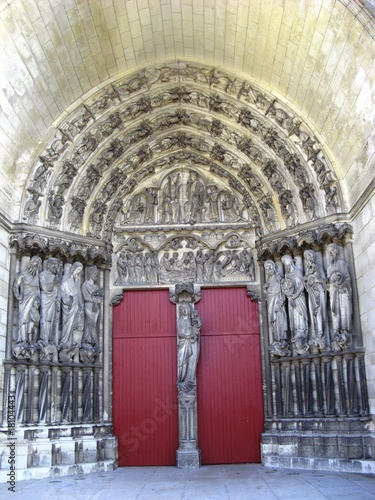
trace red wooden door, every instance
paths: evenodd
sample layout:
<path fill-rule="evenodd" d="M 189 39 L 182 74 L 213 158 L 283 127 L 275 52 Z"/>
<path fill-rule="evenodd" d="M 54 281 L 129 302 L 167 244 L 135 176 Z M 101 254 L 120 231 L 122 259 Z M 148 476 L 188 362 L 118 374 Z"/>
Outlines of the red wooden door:
<path fill-rule="evenodd" d="M 176 348 L 176 307 L 170 302 L 168 290 L 156 291 L 129 291 L 125 293 L 123 301 L 113 310 L 113 414 L 114 432 L 118 438 L 119 466 L 159 465 L 175 465 L 178 445 L 178 421 L 176 379 L 177 375 Z"/>
<path fill-rule="evenodd" d="M 260 436 L 263 429 L 263 411 L 260 344 L 257 304 L 251 301 L 244 288 L 222 288 L 220 289 L 203 289 L 200 302 L 196 306 L 202 319 L 201 340 L 201 351 L 197 374 L 198 418 L 198 440 L 203 464 L 260 462 Z"/>

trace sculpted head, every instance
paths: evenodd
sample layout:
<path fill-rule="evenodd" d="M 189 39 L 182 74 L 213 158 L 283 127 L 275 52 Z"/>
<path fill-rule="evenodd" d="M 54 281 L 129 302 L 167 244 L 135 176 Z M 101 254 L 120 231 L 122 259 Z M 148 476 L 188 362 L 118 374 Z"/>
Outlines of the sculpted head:
<path fill-rule="evenodd" d="M 307 261 L 311 262 L 315 262 L 315 252 L 312 250 L 306 250 L 304 253 L 304 257 Z"/>
<path fill-rule="evenodd" d="M 284 266 L 286 272 L 290 272 L 294 265 L 293 258 L 292 256 L 288 255 L 284 255 L 281 259 L 282 262 Z"/>
<path fill-rule="evenodd" d="M 328 245 L 327 250 L 329 256 L 334 260 L 337 258 L 339 251 L 338 246 L 334 243 L 332 243 Z"/>
<path fill-rule="evenodd" d="M 276 269 L 274 261 L 270 260 L 266 260 L 264 266 L 266 275 L 273 275 L 276 271 Z"/>
<path fill-rule="evenodd" d="M 35 276 L 37 273 L 41 271 L 42 267 L 42 259 L 38 256 L 33 256 L 30 260 L 29 264 L 28 269 L 30 273 L 31 274 Z"/>
<path fill-rule="evenodd" d="M 57 258 L 52 257 L 47 260 L 46 269 L 53 274 L 57 274 L 59 270 L 59 262 Z"/>
<path fill-rule="evenodd" d="M 94 264 L 93 266 L 89 266 L 86 271 L 88 279 L 90 279 L 90 278 L 95 282 L 98 276 L 98 270 L 96 266 Z"/>
<path fill-rule="evenodd" d="M 83 267 L 82 263 L 78 262 L 76 262 L 72 264 L 71 269 L 70 271 L 72 276 L 77 276 L 82 272 L 83 268 Z"/>
<path fill-rule="evenodd" d="M 190 315 L 190 307 L 188 303 L 184 302 L 180 305 L 179 312 L 180 310 L 180 316 L 189 317 Z"/>

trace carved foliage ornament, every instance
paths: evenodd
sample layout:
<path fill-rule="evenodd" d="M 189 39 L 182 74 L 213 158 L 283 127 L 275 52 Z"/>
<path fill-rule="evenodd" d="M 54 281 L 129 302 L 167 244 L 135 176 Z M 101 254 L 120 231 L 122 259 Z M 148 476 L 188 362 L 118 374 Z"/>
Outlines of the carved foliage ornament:
<path fill-rule="evenodd" d="M 81 258 L 86 262 L 90 262 L 94 264 L 110 266 L 112 255 L 112 246 L 108 244 L 101 244 L 95 245 L 82 242 L 63 240 L 59 238 L 47 237 L 34 233 L 23 232 L 13 234 L 10 238 L 10 245 L 16 248 L 21 255 L 30 255 L 36 252 L 42 252 L 46 254 L 58 254 L 66 260 L 77 258 Z"/>

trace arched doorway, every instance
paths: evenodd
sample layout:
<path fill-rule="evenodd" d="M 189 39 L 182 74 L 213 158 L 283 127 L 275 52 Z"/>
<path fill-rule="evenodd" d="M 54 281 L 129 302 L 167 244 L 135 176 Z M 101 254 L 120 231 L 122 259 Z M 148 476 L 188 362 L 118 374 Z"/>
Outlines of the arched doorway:
<path fill-rule="evenodd" d="M 114 430 L 119 442 L 119 465 L 175 465 L 178 444 L 176 370 L 176 313 L 166 290 L 126 291 L 123 301 L 114 308 L 113 335 L 113 406 Z M 257 304 L 248 299 L 245 288 L 213 288 L 202 290 L 200 302 L 197 307 L 202 320 L 200 361 L 198 371 L 198 439 L 203 464 L 253 462 L 260 462 L 260 436 L 263 429 L 263 411 L 258 312 Z"/>

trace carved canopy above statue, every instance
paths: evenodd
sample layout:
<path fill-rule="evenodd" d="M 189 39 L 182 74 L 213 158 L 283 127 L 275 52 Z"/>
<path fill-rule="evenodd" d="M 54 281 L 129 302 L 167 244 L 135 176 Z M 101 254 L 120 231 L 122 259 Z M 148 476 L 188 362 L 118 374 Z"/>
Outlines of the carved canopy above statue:
<path fill-rule="evenodd" d="M 224 224 L 245 222 L 260 236 L 324 217 L 341 211 L 340 193 L 333 169 L 323 148 L 311 131 L 283 102 L 242 78 L 211 67 L 185 61 L 147 68 L 116 82 L 88 97 L 60 122 L 34 161 L 23 205 L 23 220 L 29 223 L 111 241 L 114 227 L 166 225 Z"/>

